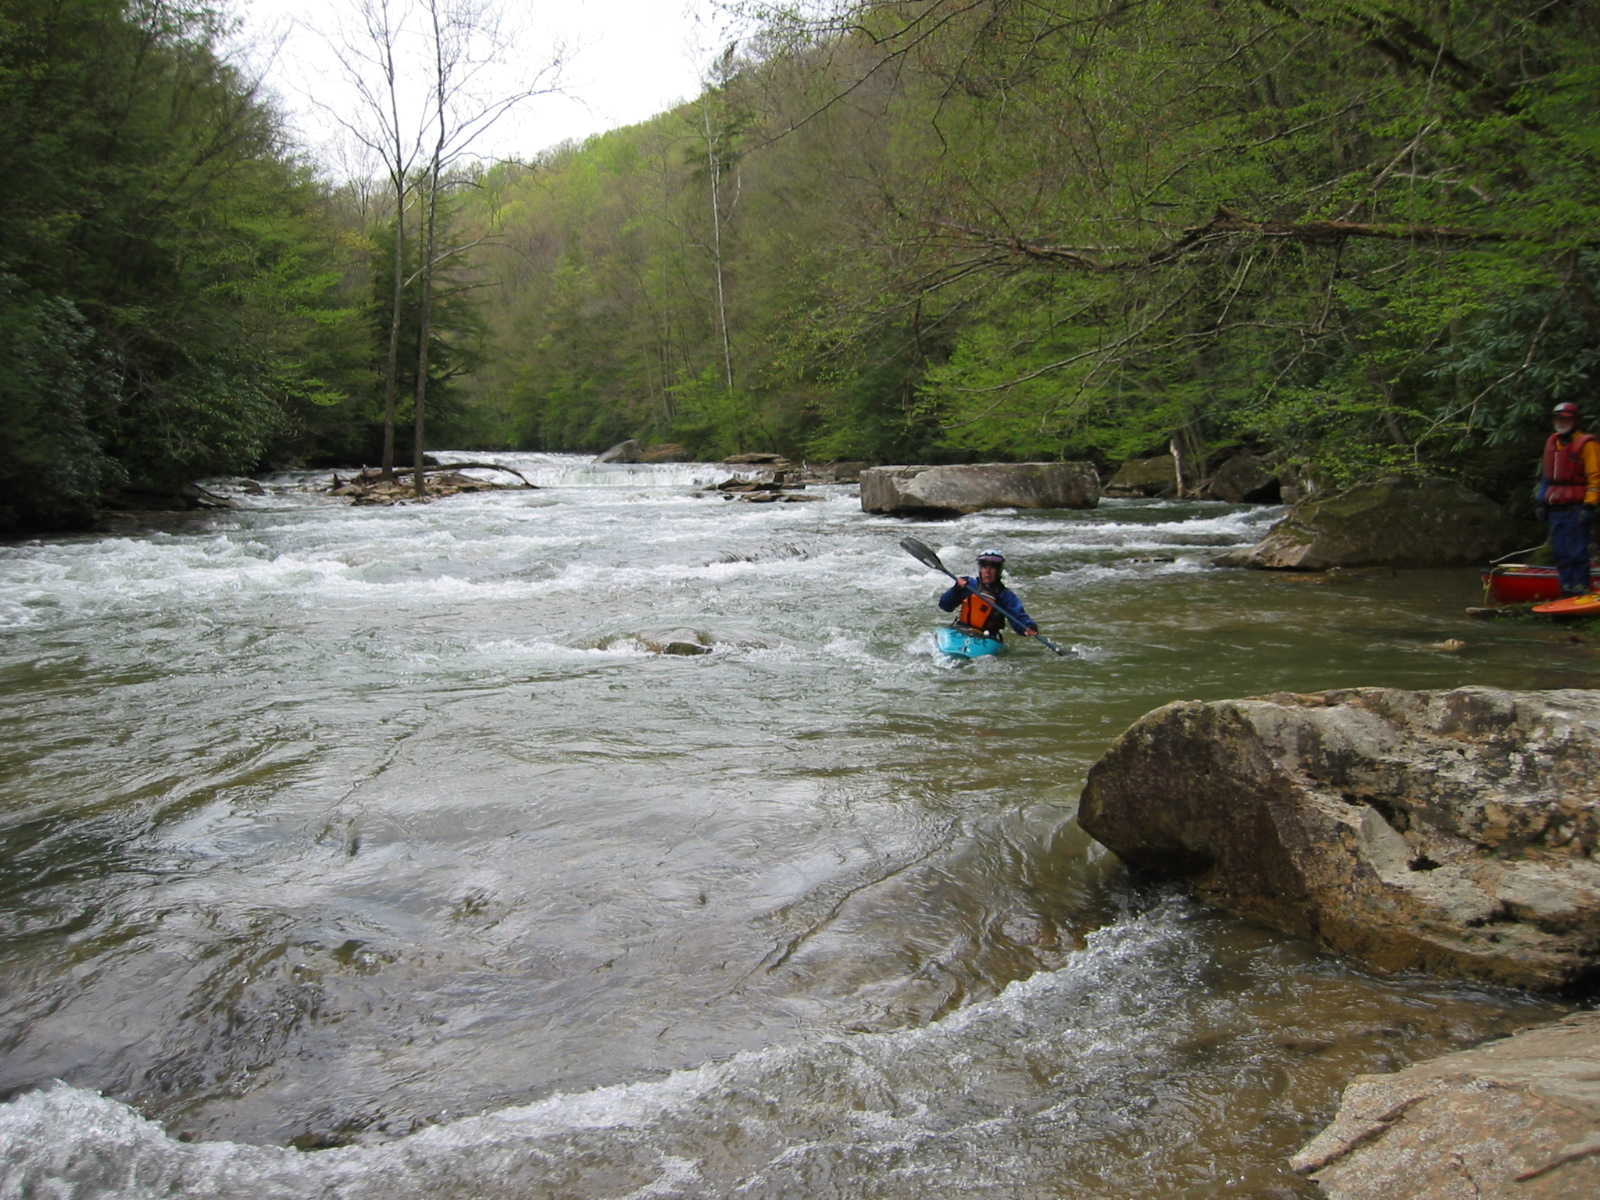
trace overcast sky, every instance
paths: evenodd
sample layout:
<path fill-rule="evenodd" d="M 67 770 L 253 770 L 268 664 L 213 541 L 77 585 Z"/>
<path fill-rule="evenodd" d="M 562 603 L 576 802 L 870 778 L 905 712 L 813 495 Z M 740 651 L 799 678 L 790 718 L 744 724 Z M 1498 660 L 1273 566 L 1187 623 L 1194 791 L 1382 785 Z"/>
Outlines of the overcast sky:
<path fill-rule="evenodd" d="M 559 142 L 642 121 L 698 94 L 703 69 L 724 42 L 722 19 L 707 0 L 504 0 L 502 11 L 519 26 L 516 60 L 524 76 L 552 60 L 557 45 L 565 43 L 568 61 L 560 76 L 562 94 L 532 98 L 473 146 L 475 151 L 493 157 L 529 157 Z M 265 64 L 267 83 L 290 110 L 305 147 L 337 169 L 337 125 L 316 102 L 352 111 L 356 103 L 326 44 L 342 20 L 349 26 L 358 0 L 234 0 L 257 64 Z M 270 61 L 267 52 L 282 40 Z"/>

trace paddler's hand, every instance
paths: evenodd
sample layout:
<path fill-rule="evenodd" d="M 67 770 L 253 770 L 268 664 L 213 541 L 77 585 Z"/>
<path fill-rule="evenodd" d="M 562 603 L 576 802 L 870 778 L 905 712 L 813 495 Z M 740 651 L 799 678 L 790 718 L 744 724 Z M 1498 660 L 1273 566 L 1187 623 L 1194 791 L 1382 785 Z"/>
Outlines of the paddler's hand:
<path fill-rule="evenodd" d="M 1032 627 L 1024 629 L 1024 636 L 1031 637 L 1038 636 L 1039 632 L 1036 627 Z"/>
<path fill-rule="evenodd" d="M 957 578 L 957 585 L 965 590 L 973 590 L 973 585 L 970 577 L 962 577 Z"/>

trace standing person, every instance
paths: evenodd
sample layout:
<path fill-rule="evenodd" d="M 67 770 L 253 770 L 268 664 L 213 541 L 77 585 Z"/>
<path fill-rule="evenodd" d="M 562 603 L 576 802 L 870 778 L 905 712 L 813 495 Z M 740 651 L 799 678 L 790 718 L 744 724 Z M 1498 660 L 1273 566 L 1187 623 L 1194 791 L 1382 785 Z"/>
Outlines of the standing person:
<path fill-rule="evenodd" d="M 1020 597 L 1004 585 L 1002 578 L 1005 557 L 999 550 L 987 549 L 978 554 L 978 580 L 963 576 L 940 596 L 938 605 L 945 612 L 957 611 L 956 626 L 999 640 L 1008 619 L 1014 630 L 1025 636 L 1038 636 L 1037 624 L 1025 611 Z"/>
<path fill-rule="evenodd" d="M 1545 513 L 1563 596 L 1588 594 L 1591 590 L 1590 542 L 1596 508 L 1600 505 L 1600 439 L 1577 428 L 1581 412 L 1574 402 L 1557 403 L 1552 412 L 1554 431 L 1548 438 L 1543 451 L 1537 501 Z"/>

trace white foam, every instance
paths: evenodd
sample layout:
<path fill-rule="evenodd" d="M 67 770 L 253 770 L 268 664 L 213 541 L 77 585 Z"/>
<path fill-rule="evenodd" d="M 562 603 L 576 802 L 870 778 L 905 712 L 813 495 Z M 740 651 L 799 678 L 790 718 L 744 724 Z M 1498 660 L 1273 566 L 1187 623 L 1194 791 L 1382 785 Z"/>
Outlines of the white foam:
<path fill-rule="evenodd" d="M 653 1181 L 612 1194 L 644 1196 L 717 1192 L 706 1174 L 712 1161 L 740 1176 L 788 1180 L 810 1154 L 884 1156 L 910 1144 L 964 1156 L 994 1128 L 1028 1116 L 968 1090 L 987 1076 L 1027 1076 L 1034 1058 L 1051 1061 L 1068 1082 L 1039 1092 L 1033 1107 L 1078 1103 L 1060 1095 L 1090 1097 L 1156 1060 L 1173 1024 L 1170 1012 L 1203 950 L 1171 908 L 1101 929 L 1064 969 L 1034 975 L 927 1026 L 871 1034 L 818 1036 L 641 1081 L 550 1097 L 434 1126 L 393 1142 L 308 1153 L 227 1142 L 183 1143 L 115 1100 L 59 1084 L 0 1104 L 0 1192 L 6 1195 L 151 1196 L 403 1197 L 539 1190 L 541 1180 L 609 1163 L 616 1178 L 653 1173 Z M 737 1144 L 726 1141 L 729 1127 L 742 1131 Z"/>

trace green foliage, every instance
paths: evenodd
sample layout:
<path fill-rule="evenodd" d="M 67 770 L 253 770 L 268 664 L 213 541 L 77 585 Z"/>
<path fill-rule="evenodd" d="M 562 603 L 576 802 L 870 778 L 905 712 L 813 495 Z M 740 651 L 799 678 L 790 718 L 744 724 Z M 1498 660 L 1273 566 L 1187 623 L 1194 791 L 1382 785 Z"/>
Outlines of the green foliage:
<path fill-rule="evenodd" d="M 1107 465 L 1181 441 L 1206 456 L 1245 443 L 1329 481 L 1441 471 L 1499 486 L 1532 458 L 1551 402 L 1597 391 L 1600 348 L 1600 22 L 1589 5 L 1290 2 L 866 0 L 817 9 L 774 6 L 752 47 L 722 55 L 704 97 L 646 123 L 479 174 L 453 207 L 454 241 L 482 247 L 450 262 L 430 347 L 430 441 L 591 451 L 628 437 L 680 441 L 707 458 L 751 449 L 883 461 L 1082 457 Z M 279 455 L 376 459 L 386 240 L 317 188 L 284 157 L 274 120 L 213 50 L 220 20 L 206 9 L 88 0 L 12 0 L 0 16 L 0 111 L 13 135 L 0 149 L 15 195 L 0 216 L 1 330 L 14 333 L 5 397 L 24 431 L 0 475 L 12 512 L 19 479 L 53 480 L 37 511 L 81 512 L 109 484 L 163 482 Z M 66 381 L 58 429 L 43 383 Z"/>
<path fill-rule="evenodd" d="M 93 352 L 93 334 L 80 315 L 67 301 L 28 293 L 16 276 L 0 274 L 0 411 L 7 413 L 7 435 L 0 439 L 0 535 L 28 528 L 49 529 L 81 525 L 91 517 L 95 502 L 107 487 L 123 480 L 119 464 L 103 452 L 93 430 L 115 387 L 110 373 Z"/>
<path fill-rule="evenodd" d="M 352 315 L 336 302 L 337 262 L 320 230 L 314 187 L 285 154 L 275 115 L 215 49 L 226 22 L 210 8 L 97 0 L 11 0 L 0 20 L 0 118 L 10 132 L 0 149 L 10 194 L 0 217 L 0 270 L 6 271 L 7 409 L 22 432 L 0 477 L 0 505 L 18 525 L 83 521 L 111 486 L 168 491 L 201 475 L 253 467 L 305 410 L 326 403 L 338 385 L 338 342 Z"/>

